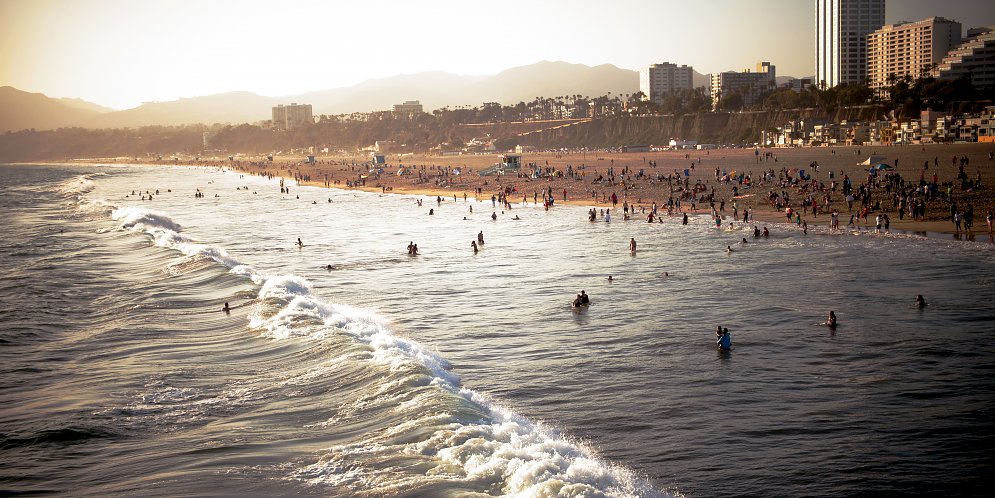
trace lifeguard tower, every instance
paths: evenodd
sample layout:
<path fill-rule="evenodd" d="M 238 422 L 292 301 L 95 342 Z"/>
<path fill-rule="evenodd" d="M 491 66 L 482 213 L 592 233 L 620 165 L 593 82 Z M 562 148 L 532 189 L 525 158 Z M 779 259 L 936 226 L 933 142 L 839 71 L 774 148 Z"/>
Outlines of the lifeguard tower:
<path fill-rule="evenodd" d="M 501 156 L 501 162 L 494 165 L 479 172 L 480 176 L 500 175 L 514 173 L 521 169 L 521 162 L 522 156 L 519 154 L 507 154 Z"/>

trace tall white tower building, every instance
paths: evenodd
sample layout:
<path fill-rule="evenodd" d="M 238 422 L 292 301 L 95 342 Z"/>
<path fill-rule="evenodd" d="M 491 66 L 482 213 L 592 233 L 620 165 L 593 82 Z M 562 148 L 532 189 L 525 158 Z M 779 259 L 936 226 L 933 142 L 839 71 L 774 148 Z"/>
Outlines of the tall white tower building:
<path fill-rule="evenodd" d="M 828 88 L 844 83 L 863 83 L 867 77 L 867 35 L 885 25 L 885 0 L 816 0 L 816 84 Z"/>

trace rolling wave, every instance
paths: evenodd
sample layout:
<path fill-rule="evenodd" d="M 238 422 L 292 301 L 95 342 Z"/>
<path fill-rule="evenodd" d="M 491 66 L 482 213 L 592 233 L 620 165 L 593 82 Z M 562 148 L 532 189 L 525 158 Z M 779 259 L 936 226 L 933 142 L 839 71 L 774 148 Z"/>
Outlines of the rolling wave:
<path fill-rule="evenodd" d="M 593 450 L 551 428 L 533 422 L 492 401 L 478 392 L 465 388 L 447 360 L 414 341 L 396 335 L 383 317 L 348 305 L 326 302 L 314 294 L 310 281 L 295 275 L 267 275 L 235 258 L 222 248 L 199 243 L 183 234 L 181 225 L 167 215 L 140 207 L 114 208 L 110 215 L 122 229 L 150 236 L 156 246 L 181 252 L 188 257 L 207 258 L 227 267 L 230 273 L 247 277 L 259 286 L 257 310 L 250 315 L 250 326 L 272 340 L 323 341 L 332 335 L 348 337 L 371 353 L 353 357 L 369 360 L 390 372 L 391 381 L 366 401 L 383 402 L 383 412 L 400 419 L 382 429 L 363 436 L 360 441 L 333 447 L 318 461 L 291 472 L 289 478 L 310 484 L 349 488 L 353 492 L 375 496 L 415 487 L 424 488 L 438 484 L 467 486 L 510 496 L 666 496 L 626 469 L 602 461 Z M 412 457 L 422 463 L 412 468 L 396 462 Z M 82 191 L 91 187 L 85 181 L 73 183 Z"/>

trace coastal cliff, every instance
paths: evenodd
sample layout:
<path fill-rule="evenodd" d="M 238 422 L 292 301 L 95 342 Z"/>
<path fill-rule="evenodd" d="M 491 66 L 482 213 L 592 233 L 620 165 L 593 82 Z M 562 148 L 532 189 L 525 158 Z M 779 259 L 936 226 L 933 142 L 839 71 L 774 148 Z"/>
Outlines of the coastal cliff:
<path fill-rule="evenodd" d="M 783 125 L 793 120 L 813 120 L 817 122 L 866 121 L 880 119 L 884 113 L 878 108 L 862 108 L 842 109 L 830 115 L 818 109 L 729 113 L 710 113 L 676 116 L 638 116 L 591 120 L 522 134 L 517 137 L 520 144 L 541 148 L 576 147 L 613 147 L 637 144 L 664 145 L 672 138 L 712 143 L 740 143 L 757 141 L 761 131 Z"/>
<path fill-rule="evenodd" d="M 519 145 L 532 146 L 540 149 L 585 147 L 600 148 L 640 144 L 665 145 L 673 138 L 716 144 L 757 142 L 761 131 L 801 119 L 818 122 L 861 121 L 881 119 L 885 113 L 876 107 L 842 109 L 829 115 L 818 109 L 729 113 L 707 113 L 676 116 L 630 116 L 590 119 L 472 124 L 445 121 L 429 115 L 410 120 L 393 119 L 340 122 L 323 122 L 289 131 L 279 131 L 249 124 L 207 127 L 203 125 L 109 129 L 62 128 L 57 130 L 8 132 L 0 136 L 0 161 L 60 160 L 82 157 L 144 156 L 148 154 L 176 154 L 199 155 L 206 148 L 227 153 L 263 154 L 311 147 L 353 150 L 386 140 L 396 145 L 390 153 L 427 151 L 443 143 L 457 150 L 475 140 L 494 140 L 498 151 Z"/>

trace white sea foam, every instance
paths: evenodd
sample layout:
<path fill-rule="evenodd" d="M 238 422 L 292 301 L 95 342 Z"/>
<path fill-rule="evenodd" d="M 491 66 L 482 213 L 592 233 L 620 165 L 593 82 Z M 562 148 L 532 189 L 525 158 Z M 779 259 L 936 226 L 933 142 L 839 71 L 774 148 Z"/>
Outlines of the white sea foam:
<path fill-rule="evenodd" d="M 626 469 L 611 465 L 598 458 L 593 450 L 550 429 L 534 423 L 467 390 L 461 390 L 462 394 L 472 399 L 488 411 L 490 420 L 473 423 L 458 422 L 449 414 L 430 413 L 417 418 L 410 417 L 381 434 L 358 443 L 334 447 L 319 461 L 298 471 L 296 477 L 312 485 L 345 486 L 362 494 L 381 495 L 429 484 L 450 482 L 500 493 L 501 496 L 522 497 L 546 496 L 553 497 L 605 497 L 670 496 L 651 487 Z M 436 465 L 421 476 L 413 476 L 392 468 L 368 468 L 353 462 L 387 462 L 399 455 L 431 457 Z M 392 443 L 423 432 L 426 427 L 436 427 L 430 436 L 411 443 Z"/>
<path fill-rule="evenodd" d="M 393 371 L 425 371 L 428 375 L 428 383 L 481 408 L 488 416 L 482 421 L 468 423 L 455 421 L 442 425 L 428 437 L 399 447 L 383 441 L 367 440 L 360 444 L 332 449 L 339 456 L 373 453 L 426 455 L 437 460 L 440 471 L 430 479 L 456 480 L 500 488 L 506 496 L 664 496 L 628 471 L 608 464 L 597 457 L 594 451 L 551 430 L 536 424 L 492 402 L 477 392 L 462 387 L 458 376 L 450 370 L 449 362 L 415 342 L 393 334 L 384 319 L 374 313 L 345 305 L 325 302 L 313 294 L 312 286 L 306 279 L 291 275 L 267 276 L 228 255 L 224 249 L 197 243 L 181 233 L 183 228 L 167 215 L 138 207 L 114 209 L 111 216 L 125 229 L 149 234 L 157 246 L 176 250 L 188 256 L 203 255 L 227 267 L 233 273 L 246 276 L 261 286 L 257 297 L 278 306 L 278 311 L 270 316 L 252 315 L 250 325 L 275 340 L 296 337 L 319 341 L 331 333 L 345 333 L 371 348 L 371 359 Z M 363 476 L 364 470 L 355 468 L 346 473 L 341 472 L 339 457 L 320 461 L 297 472 L 295 476 L 314 484 L 355 485 L 362 483 L 391 481 L 380 475 Z M 421 427 L 418 402 L 396 404 L 395 409 L 410 412 L 412 423 L 395 427 L 387 436 L 406 430 L 414 431 Z"/>
<path fill-rule="evenodd" d="M 57 191 L 65 197 L 78 198 L 94 190 L 96 186 L 96 182 L 92 178 L 106 175 L 103 173 L 91 173 L 78 176 L 63 182 L 57 186 Z"/>
<path fill-rule="evenodd" d="M 182 227 L 167 215 L 143 208 L 137 207 L 125 207 L 114 209 L 111 214 L 112 219 L 121 222 L 121 227 L 129 230 L 143 232 L 151 236 L 155 244 L 160 247 L 175 249 L 188 256 L 205 256 L 227 267 L 234 273 L 250 277 L 257 283 L 261 283 L 260 277 L 254 270 L 229 255 L 224 249 L 195 242 L 181 233 Z"/>
<path fill-rule="evenodd" d="M 87 217 L 106 213 L 111 211 L 114 206 L 100 199 L 92 199 L 86 196 L 96 188 L 96 183 L 93 178 L 101 176 L 105 176 L 105 173 L 91 173 L 78 176 L 60 183 L 56 187 L 56 191 L 65 198 L 71 201 L 74 209 L 73 217 Z"/>

